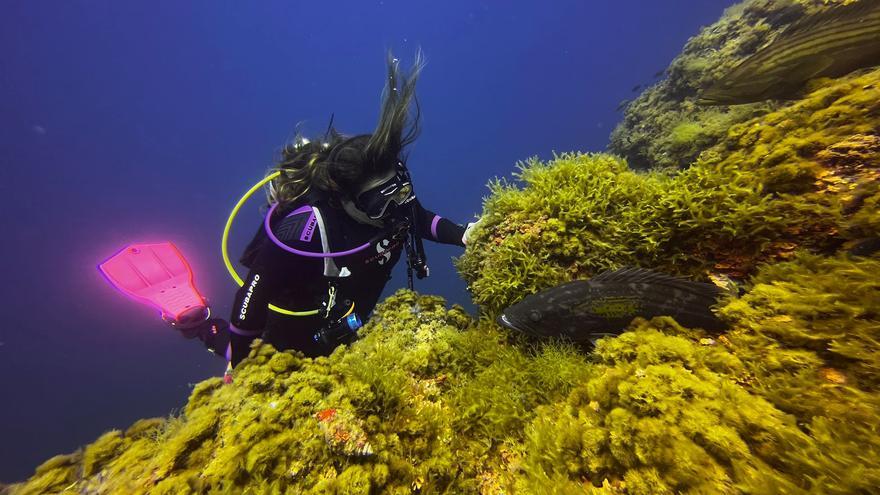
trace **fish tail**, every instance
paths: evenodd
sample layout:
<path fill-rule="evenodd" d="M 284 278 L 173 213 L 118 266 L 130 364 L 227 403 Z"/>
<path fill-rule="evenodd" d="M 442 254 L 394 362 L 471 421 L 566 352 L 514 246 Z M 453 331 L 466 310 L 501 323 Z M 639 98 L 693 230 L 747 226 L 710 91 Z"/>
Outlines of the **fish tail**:
<path fill-rule="evenodd" d="M 709 330 L 723 330 L 726 326 L 711 309 L 717 304 L 721 291 L 713 285 L 691 282 L 689 287 L 676 286 L 674 290 L 674 296 L 670 298 L 670 288 L 665 288 L 661 286 L 655 287 L 650 294 L 645 294 L 643 310 L 653 316 L 667 315 L 672 317 L 680 324 L 687 327 L 697 327 Z"/>

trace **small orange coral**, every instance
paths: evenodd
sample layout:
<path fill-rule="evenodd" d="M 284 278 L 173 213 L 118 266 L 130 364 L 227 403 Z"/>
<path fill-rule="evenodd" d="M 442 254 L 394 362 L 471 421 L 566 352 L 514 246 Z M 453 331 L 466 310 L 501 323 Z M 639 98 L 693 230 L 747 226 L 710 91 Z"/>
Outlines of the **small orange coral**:
<path fill-rule="evenodd" d="M 320 411 L 315 414 L 315 416 L 318 420 L 322 422 L 327 421 L 333 418 L 336 414 L 336 408 L 328 408 Z"/>

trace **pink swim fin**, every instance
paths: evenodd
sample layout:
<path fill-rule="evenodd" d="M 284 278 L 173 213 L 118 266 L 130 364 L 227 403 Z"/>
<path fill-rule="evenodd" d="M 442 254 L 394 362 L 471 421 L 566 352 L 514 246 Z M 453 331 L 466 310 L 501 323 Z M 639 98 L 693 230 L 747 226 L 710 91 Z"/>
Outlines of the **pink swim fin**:
<path fill-rule="evenodd" d="M 199 323 L 208 317 L 207 303 L 194 286 L 192 270 L 180 251 L 170 242 L 153 244 L 134 244 L 127 246 L 99 265 L 98 268 L 111 284 L 132 299 L 151 305 L 159 310 L 163 319 L 177 325 L 186 326 L 195 323 Z"/>

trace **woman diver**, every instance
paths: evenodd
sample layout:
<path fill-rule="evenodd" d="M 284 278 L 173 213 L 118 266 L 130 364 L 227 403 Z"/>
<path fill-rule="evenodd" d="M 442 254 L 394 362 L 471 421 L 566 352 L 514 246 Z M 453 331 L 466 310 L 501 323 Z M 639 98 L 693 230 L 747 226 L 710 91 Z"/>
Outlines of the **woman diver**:
<path fill-rule="evenodd" d="M 404 249 L 407 253 L 410 284 L 414 270 L 419 278 L 428 275 L 420 239 L 464 246 L 467 229 L 423 208 L 416 197 L 406 165 L 405 149 L 419 134 L 419 109 L 414 89 L 424 61 L 419 53 L 410 74 L 401 74 L 398 60 L 388 56 L 387 77 L 378 125 L 372 134 L 348 136 L 339 133 L 331 126 L 323 137 L 309 141 L 301 136 L 283 149 L 276 176 L 269 184 L 270 208 L 263 224 L 240 260 L 250 270 L 235 298 L 229 328 L 230 343 L 225 354 L 233 367 L 247 356 L 253 339 L 260 337 L 279 349 L 295 349 L 311 357 L 329 354 L 337 345 L 355 339 L 355 330 L 374 308 Z M 290 316 L 269 310 L 269 304 L 307 315 Z"/>

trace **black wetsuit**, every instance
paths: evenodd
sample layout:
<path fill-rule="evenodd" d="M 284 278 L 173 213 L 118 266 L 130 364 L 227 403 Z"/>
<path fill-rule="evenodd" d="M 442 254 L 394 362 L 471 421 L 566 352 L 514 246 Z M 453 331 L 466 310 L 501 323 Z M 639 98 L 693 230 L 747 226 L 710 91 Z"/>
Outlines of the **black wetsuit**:
<path fill-rule="evenodd" d="M 355 303 L 355 312 L 365 323 L 378 300 L 405 246 L 407 231 L 401 229 L 401 222 L 389 222 L 389 226 L 383 229 L 357 222 L 342 209 L 318 200 L 287 213 L 274 215 L 271 232 L 286 245 L 297 250 L 318 253 L 348 251 L 370 242 L 367 248 L 342 257 L 308 257 L 288 252 L 266 237 L 257 246 L 249 263 L 250 272 L 236 295 L 230 322 L 234 327 L 231 336 L 232 362 L 234 366 L 249 353 L 250 343 L 259 336 L 279 349 L 296 349 L 310 356 L 328 355 L 334 346 L 315 341 L 313 334 L 327 323 L 322 314 L 304 317 L 283 315 L 269 309 L 268 303 L 295 311 L 306 311 L 320 308 L 322 302 L 327 300 L 329 282 L 337 286 L 337 301 L 349 300 Z M 422 238 L 441 243 L 463 246 L 462 239 L 465 228 L 424 209 L 415 199 L 416 225 Z"/>

